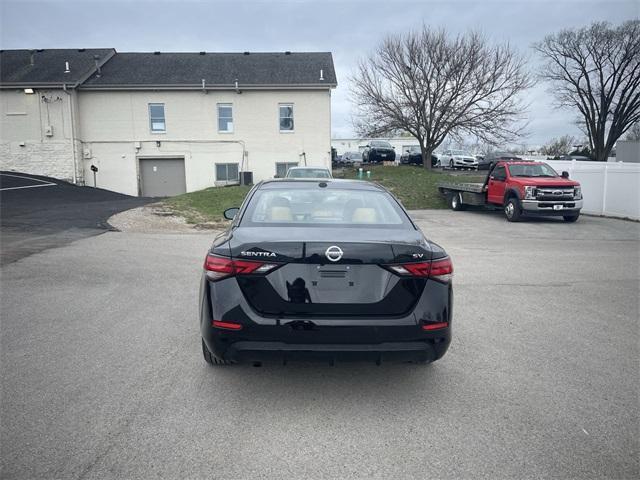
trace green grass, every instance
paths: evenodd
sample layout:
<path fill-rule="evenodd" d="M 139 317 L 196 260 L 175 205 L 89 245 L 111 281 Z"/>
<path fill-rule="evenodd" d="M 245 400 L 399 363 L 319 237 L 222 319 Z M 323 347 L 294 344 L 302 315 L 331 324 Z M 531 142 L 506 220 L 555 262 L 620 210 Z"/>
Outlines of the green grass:
<path fill-rule="evenodd" d="M 175 213 L 184 217 L 188 223 L 196 224 L 201 223 L 225 223 L 226 221 L 222 215 L 224 210 L 233 207 L 239 207 L 250 188 L 246 186 L 227 186 L 225 187 L 214 187 L 194 192 L 172 197 L 162 202 L 164 206 Z"/>
<path fill-rule="evenodd" d="M 407 209 L 436 209 L 447 208 L 447 204 L 437 190 L 436 184 L 440 182 L 451 182 L 458 183 L 484 181 L 484 175 L 480 174 L 464 175 L 452 175 L 438 171 L 428 171 L 419 166 L 401 166 L 395 167 L 374 166 L 364 168 L 372 172 L 369 179 L 365 175 L 364 179 L 382 184 L 396 195 Z M 249 188 L 245 186 L 230 186 L 228 187 L 215 187 L 170 198 L 163 202 L 164 207 L 185 218 L 187 222 L 195 224 L 202 223 L 225 224 L 222 213 L 227 208 L 240 206 Z M 334 170 L 335 178 L 357 179 L 357 169 L 351 168 Z"/>
<path fill-rule="evenodd" d="M 479 173 L 454 175 L 438 170 L 427 170 L 420 166 L 372 166 L 363 169 L 372 171 L 369 179 L 365 174 L 364 179 L 379 183 L 391 191 L 402 203 L 406 209 L 439 209 L 448 208 L 448 204 L 438 191 L 436 185 L 441 182 L 463 183 L 484 181 L 486 174 Z M 339 170 L 334 171 L 334 177 L 339 178 L 347 178 L 352 179 L 357 178 L 357 169 L 345 169 L 343 173 Z"/>

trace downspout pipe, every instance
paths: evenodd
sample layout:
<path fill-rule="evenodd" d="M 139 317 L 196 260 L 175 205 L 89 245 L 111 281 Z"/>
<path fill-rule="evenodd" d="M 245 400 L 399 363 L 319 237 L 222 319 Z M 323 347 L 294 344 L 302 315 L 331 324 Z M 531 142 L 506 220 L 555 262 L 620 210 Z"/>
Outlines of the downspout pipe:
<path fill-rule="evenodd" d="M 75 131 L 75 121 L 73 109 L 73 96 L 72 92 L 68 90 L 66 84 L 63 84 L 63 90 L 69 97 L 69 108 L 70 114 L 71 132 L 72 148 L 73 170 L 73 183 L 77 184 L 78 181 L 77 176 L 77 161 L 75 139 L 76 138 Z"/>

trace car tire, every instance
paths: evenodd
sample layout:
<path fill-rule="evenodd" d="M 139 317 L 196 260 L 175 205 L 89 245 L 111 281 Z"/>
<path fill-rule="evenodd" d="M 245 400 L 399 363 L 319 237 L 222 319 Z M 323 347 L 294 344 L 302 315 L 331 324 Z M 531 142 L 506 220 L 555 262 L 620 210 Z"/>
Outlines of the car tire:
<path fill-rule="evenodd" d="M 461 197 L 461 193 L 455 193 L 450 196 L 450 206 L 452 210 L 457 211 L 461 211 L 465 209 L 465 205 L 462 202 Z"/>
<path fill-rule="evenodd" d="M 455 168 L 453 159 L 451 159 L 449 163 L 449 168 L 452 170 L 456 169 Z"/>
<path fill-rule="evenodd" d="M 579 212 L 578 214 L 572 215 L 567 215 L 563 216 L 564 221 L 569 223 L 573 223 L 577 221 L 579 217 Z"/>
<path fill-rule="evenodd" d="M 227 360 L 222 359 L 218 357 L 214 354 L 210 352 L 203 339 L 202 340 L 202 347 L 203 355 L 205 360 L 209 365 L 216 366 L 225 366 L 233 364 Z"/>
<path fill-rule="evenodd" d="M 504 205 L 504 211 L 506 219 L 511 222 L 519 222 L 521 215 L 521 207 L 519 201 L 516 197 L 509 197 Z"/>

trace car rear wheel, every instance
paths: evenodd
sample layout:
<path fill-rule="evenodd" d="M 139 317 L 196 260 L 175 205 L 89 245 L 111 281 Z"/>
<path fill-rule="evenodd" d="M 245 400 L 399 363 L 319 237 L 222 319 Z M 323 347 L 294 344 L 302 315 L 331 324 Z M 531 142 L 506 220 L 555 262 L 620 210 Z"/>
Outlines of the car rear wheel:
<path fill-rule="evenodd" d="M 516 222 L 520 220 L 521 214 L 521 208 L 518 199 L 514 197 L 510 197 L 507 201 L 504 206 L 504 212 L 506 217 L 508 221 L 512 222 Z"/>
<path fill-rule="evenodd" d="M 231 365 L 231 362 L 225 360 L 218 357 L 214 354 L 210 352 L 203 339 L 202 340 L 202 349 L 204 358 L 206 362 L 210 365 L 216 366 L 223 365 Z"/>
<path fill-rule="evenodd" d="M 450 200 L 450 205 L 452 210 L 456 211 L 460 211 L 465 209 L 465 205 L 462 203 L 461 194 L 462 193 L 455 193 L 451 195 Z"/>
<path fill-rule="evenodd" d="M 564 221 L 570 223 L 576 222 L 578 220 L 579 216 L 579 214 L 574 214 L 576 215 L 567 215 L 563 216 Z"/>

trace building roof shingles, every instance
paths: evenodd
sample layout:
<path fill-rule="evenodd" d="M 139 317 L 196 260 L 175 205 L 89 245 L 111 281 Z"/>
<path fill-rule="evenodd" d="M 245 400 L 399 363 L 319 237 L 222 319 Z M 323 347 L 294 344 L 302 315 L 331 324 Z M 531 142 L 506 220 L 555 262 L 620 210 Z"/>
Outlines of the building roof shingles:
<path fill-rule="evenodd" d="M 98 62 L 102 63 L 111 55 L 115 53 L 115 49 L 53 49 L 31 50 L 24 49 L 20 50 L 3 50 L 0 54 L 0 83 L 20 85 L 20 86 L 54 84 L 63 84 L 74 85 L 93 72 L 95 68 L 94 56 L 98 56 Z M 69 62 L 69 73 L 65 73 L 65 62 Z M 33 65 L 31 65 L 31 58 L 33 54 Z"/>
<path fill-rule="evenodd" d="M 102 89 L 136 87 L 201 87 L 203 78 L 207 87 L 234 87 L 236 80 L 240 87 L 259 86 L 282 87 L 303 86 L 314 87 L 318 86 L 335 87 L 337 83 L 331 52 L 297 52 L 203 53 L 117 53 L 112 49 L 48 49 L 35 51 L 25 50 L 5 50 L 0 53 L 0 84 L 6 85 L 53 84 L 72 84 L 82 82 L 81 88 L 98 88 Z M 100 56 L 100 63 L 107 60 L 101 68 L 101 75 L 96 75 L 94 55 Z M 64 73 L 65 62 L 69 62 L 71 73 Z M 29 64 L 33 52 L 34 65 Z"/>
<path fill-rule="evenodd" d="M 137 85 L 142 86 L 151 85 L 200 86 L 204 78 L 205 86 L 227 86 L 234 85 L 237 79 L 239 85 L 320 85 L 335 86 L 337 82 L 331 52 L 288 53 L 207 53 L 203 55 L 199 53 L 119 53 L 104 66 L 100 77 L 93 75 L 84 85 L 88 87 L 99 87 Z M 324 80 L 320 80 L 321 70 Z"/>

